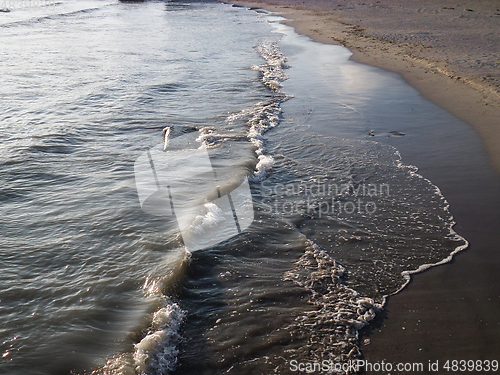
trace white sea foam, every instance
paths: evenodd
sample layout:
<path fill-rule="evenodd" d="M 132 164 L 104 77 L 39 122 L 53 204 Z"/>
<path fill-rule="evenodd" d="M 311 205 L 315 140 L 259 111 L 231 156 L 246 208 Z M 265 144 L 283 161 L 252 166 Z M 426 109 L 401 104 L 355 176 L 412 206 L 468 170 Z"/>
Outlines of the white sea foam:
<path fill-rule="evenodd" d="M 175 367 L 177 363 L 178 350 L 177 347 L 181 339 L 179 331 L 185 316 L 185 312 L 175 303 L 166 298 L 164 307 L 154 313 L 150 329 L 144 338 L 138 343 L 134 345 L 134 351 L 131 353 L 126 353 L 118 354 L 111 358 L 107 362 L 103 367 L 93 371 L 90 375 L 129 375 L 161 374 L 165 375 L 171 372 Z"/>
<path fill-rule="evenodd" d="M 271 156 L 267 155 L 259 155 L 259 161 L 256 166 L 255 169 L 254 176 L 252 177 L 252 181 L 259 182 L 263 181 L 266 178 L 273 166 L 275 161 Z"/>
<path fill-rule="evenodd" d="M 182 339 L 180 332 L 186 314 L 177 303 L 164 296 L 162 289 L 176 284 L 183 271 L 185 265 L 189 263 L 191 255 L 187 250 L 179 247 L 178 251 L 173 251 L 166 255 L 165 259 L 158 266 L 146 279 L 142 288 L 144 295 L 159 307 L 150 317 L 149 325 L 143 329 L 147 332 L 142 339 L 133 345 L 133 351 L 114 355 L 104 366 L 93 371 L 90 375 L 111 375 L 168 374 L 177 366 L 178 345 Z"/>
<path fill-rule="evenodd" d="M 226 118 L 226 123 L 231 124 L 239 120 L 245 120 L 248 125 L 248 130 L 245 137 L 256 147 L 255 151 L 259 159 L 252 177 L 250 181 L 260 182 L 267 177 L 274 164 L 274 160 L 271 155 L 267 154 L 266 145 L 267 139 L 264 134 L 279 124 L 282 110 L 281 103 L 289 99 L 290 96 L 280 91 L 281 83 L 288 78 L 284 71 L 286 67 L 286 58 L 280 51 L 276 44 L 271 42 L 263 42 L 254 48 L 265 60 L 264 64 L 253 66 L 252 69 L 261 72 L 261 82 L 272 91 L 273 95 L 272 99 L 266 102 L 258 102 L 250 108 L 246 108 L 239 112 L 231 114 Z M 220 143 L 230 139 L 241 138 L 236 134 L 219 134 L 216 129 L 210 127 L 200 128 L 200 134 L 196 141 L 201 143 L 201 148 L 208 149 L 218 147 Z"/>
<path fill-rule="evenodd" d="M 262 74 L 262 82 L 274 92 L 280 92 L 281 84 L 287 77 L 284 71 L 286 67 L 286 58 L 280 51 L 275 43 L 264 43 L 259 44 L 255 49 L 267 62 L 264 64 L 252 67 L 252 68 L 261 72 Z"/>
<path fill-rule="evenodd" d="M 266 60 L 265 64 L 251 67 L 262 74 L 261 80 L 274 94 L 273 99 L 266 103 L 257 103 L 250 112 L 244 112 L 239 115 L 251 114 L 248 121 L 249 127 L 247 135 L 248 138 L 256 148 L 256 153 L 259 158 L 252 181 L 259 182 L 266 178 L 274 163 L 274 159 L 270 155 L 266 155 L 265 145 L 267 140 L 264 134 L 279 124 L 282 110 L 281 103 L 291 97 L 280 91 L 281 83 L 288 78 L 284 71 L 286 67 L 286 58 L 280 51 L 275 43 L 261 43 L 254 49 Z M 234 117 L 227 119 L 233 121 Z"/>
<path fill-rule="evenodd" d="M 360 358 L 361 354 L 359 347 L 358 336 L 358 331 L 370 322 L 382 308 L 382 304 L 378 303 L 370 298 L 359 295 L 356 291 L 345 285 L 346 270 L 333 259 L 323 250 L 312 241 L 308 241 L 304 254 L 296 263 L 296 267 L 285 274 L 285 279 L 292 281 L 310 293 L 309 302 L 317 308 L 297 318 L 292 328 L 304 332 L 309 338 L 307 348 L 297 349 L 305 352 L 301 355 L 316 361 L 328 360 L 339 363 L 343 363 Z M 326 347 L 332 348 L 325 354 Z"/>
<path fill-rule="evenodd" d="M 195 219 L 189 228 L 193 232 L 197 234 L 201 234 L 205 233 L 205 230 L 211 227 L 217 226 L 221 222 L 226 220 L 223 212 L 215 203 L 211 202 L 206 202 L 204 205 L 206 211 L 205 215 L 197 215 Z"/>
<path fill-rule="evenodd" d="M 197 142 L 201 143 L 199 149 L 211 149 L 219 147 L 222 143 L 228 140 L 236 140 L 245 139 L 245 136 L 240 133 L 236 133 L 232 134 L 228 133 L 219 133 L 215 128 L 211 127 L 204 127 L 199 129 L 199 135 L 196 139 Z"/>
<path fill-rule="evenodd" d="M 264 134 L 271 129 L 277 126 L 279 123 L 282 110 L 280 105 L 282 101 L 272 101 L 267 103 L 257 103 L 254 107 L 249 120 L 248 119 L 249 129 L 247 135 L 248 138 L 256 148 L 257 156 L 266 153 L 265 144 L 267 140 Z"/>
<path fill-rule="evenodd" d="M 154 313 L 151 328 L 147 335 L 138 343 L 134 345 L 134 354 L 133 352 L 134 367 L 137 373 L 142 374 L 149 373 L 152 368 L 156 373 L 167 374 L 174 369 L 177 363 L 177 359 L 178 351 L 177 346 L 181 339 L 179 332 L 180 328 L 186 314 L 177 304 L 167 300 L 165 306 Z"/>
<path fill-rule="evenodd" d="M 430 268 L 452 262 L 453 256 L 469 247 L 469 242 L 463 237 L 458 234 L 453 228 L 456 223 L 450 211 L 450 205 L 449 203 L 438 186 L 434 185 L 430 180 L 418 173 L 418 168 L 415 166 L 403 164 L 401 154 L 397 149 L 394 152 L 397 158 L 396 162 L 398 168 L 408 170 L 411 176 L 424 180 L 434 189 L 434 194 L 438 196 L 443 205 L 443 209 L 449 216 L 448 222 L 447 222 L 449 230 L 448 238 L 458 242 L 462 242 L 463 244 L 458 246 L 445 258 L 435 263 L 429 263 L 420 265 L 417 269 L 403 271 L 401 274 L 405 280 L 405 283 L 395 292 L 391 295 L 397 294 L 405 288 L 411 280 L 411 275 L 420 273 Z M 386 299 L 387 295 L 384 298 L 384 305 Z"/>

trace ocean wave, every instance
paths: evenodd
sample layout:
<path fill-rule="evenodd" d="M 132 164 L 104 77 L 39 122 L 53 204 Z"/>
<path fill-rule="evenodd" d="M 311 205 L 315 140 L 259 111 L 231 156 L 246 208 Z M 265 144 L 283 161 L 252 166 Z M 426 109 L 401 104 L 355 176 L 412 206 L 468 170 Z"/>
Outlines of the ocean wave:
<path fill-rule="evenodd" d="M 151 327 L 146 336 L 138 343 L 134 345 L 133 361 L 136 373 L 143 374 L 154 373 L 167 374 L 173 370 L 177 363 L 177 358 L 178 352 L 177 346 L 181 340 L 180 329 L 182 323 L 185 317 L 185 313 L 177 304 L 167 300 L 164 307 L 154 313 Z"/>
<path fill-rule="evenodd" d="M 243 109 L 239 112 L 230 114 L 226 119 L 226 124 L 231 125 L 238 121 L 244 122 L 247 126 L 246 139 L 250 141 L 253 145 L 258 159 L 253 175 L 250 179 L 253 182 L 260 182 L 267 178 L 274 164 L 274 158 L 267 153 L 266 146 L 267 139 L 265 133 L 279 125 L 282 111 L 281 104 L 285 101 L 292 97 L 281 91 L 281 83 L 288 78 L 284 70 L 287 68 L 286 63 L 286 58 L 281 52 L 274 42 L 263 42 L 254 48 L 265 60 L 264 64 L 252 66 L 252 69 L 261 72 L 261 81 L 272 93 L 271 100 L 258 102 L 251 107 Z M 211 149 L 219 147 L 221 144 L 229 140 L 242 140 L 242 134 L 222 134 L 212 127 L 204 127 L 199 130 L 200 135 L 196 141 L 201 142 L 201 148 Z"/>
<path fill-rule="evenodd" d="M 286 58 L 281 52 L 275 43 L 267 42 L 262 42 L 255 49 L 265 60 L 264 64 L 253 66 L 252 69 L 261 72 L 261 82 L 272 91 L 273 97 L 270 101 L 257 103 L 250 111 L 244 112 L 238 115 L 249 115 L 249 128 L 247 136 L 250 141 L 256 148 L 256 153 L 259 159 L 252 180 L 254 182 L 260 182 L 264 180 L 274 165 L 274 160 L 271 155 L 266 155 L 266 150 L 265 145 L 267 140 L 264 134 L 279 124 L 282 111 L 281 104 L 292 97 L 280 91 L 282 86 L 281 83 L 288 78 L 284 70 L 287 68 L 286 63 Z M 233 121 L 234 117 L 228 120 Z"/>
<path fill-rule="evenodd" d="M 177 346 L 182 339 L 180 333 L 180 329 L 185 317 L 185 312 L 175 303 L 166 298 L 164 306 L 153 314 L 152 324 L 150 329 L 140 342 L 133 345 L 133 352 L 129 352 L 117 354 L 108 360 L 104 366 L 91 372 L 89 375 L 133 375 L 160 374 L 165 375 L 174 370 L 177 364 L 177 359 L 178 351 Z"/>
<path fill-rule="evenodd" d="M 154 311 L 145 318 L 146 326 L 138 327 L 142 334 L 137 333 L 140 339 L 131 345 L 133 350 L 117 354 L 107 360 L 105 365 L 93 371 L 88 375 L 125 375 L 168 374 L 176 368 L 178 360 L 178 345 L 182 342 L 181 329 L 187 313 L 167 295 L 183 275 L 192 255 L 182 247 L 177 250 L 169 252 L 164 258 L 145 280 L 144 284 L 141 288 L 145 297 L 155 306 Z"/>

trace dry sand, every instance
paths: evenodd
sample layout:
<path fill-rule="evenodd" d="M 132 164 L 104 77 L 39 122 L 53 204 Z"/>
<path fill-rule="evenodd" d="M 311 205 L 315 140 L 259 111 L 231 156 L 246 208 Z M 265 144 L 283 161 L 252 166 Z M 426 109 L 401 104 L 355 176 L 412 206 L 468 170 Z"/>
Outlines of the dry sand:
<path fill-rule="evenodd" d="M 420 162 L 408 161 L 420 167 L 421 172 L 439 186 L 450 203 L 457 225 L 454 229 L 470 241 L 470 248 L 456 256 L 450 264 L 433 268 L 422 274 L 415 275 L 407 288 L 400 294 L 390 297 L 386 309 L 373 325 L 364 331 L 362 340 L 368 340 L 362 347 L 365 359 L 371 362 L 419 362 L 427 366 L 429 360 L 440 360 L 440 371 L 431 373 L 440 374 L 454 373 L 443 370 L 442 366 L 446 360 L 500 360 L 500 280 L 498 276 L 500 261 L 499 231 L 500 225 L 500 177 L 491 167 L 490 161 L 500 172 L 500 0 L 467 0 L 463 1 L 427 0 L 404 1 L 400 0 L 256 0 L 252 2 L 236 1 L 249 6 L 260 6 L 283 15 L 298 33 L 307 35 L 317 42 L 345 45 L 354 53 L 353 60 L 399 73 L 425 97 L 472 125 L 482 139 L 490 159 L 482 158 L 467 170 L 452 159 L 442 162 L 422 158 Z M 471 150 L 479 154 L 483 150 Z"/>
<path fill-rule="evenodd" d="M 474 127 L 482 139 L 494 166 L 500 172 L 500 0 L 460 0 L 456 1 L 438 0 L 405 1 L 401 0 L 368 0 L 360 1 L 338 0 L 256 0 L 254 1 L 235 1 L 252 6 L 265 5 L 266 9 L 280 13 L 292 21 L 285 22 L 294 27 L 298 33 L 307 35 L 317 42 L 344 45 L 354 53 L 353 60 L 399 73 L 425 97 Z"/>

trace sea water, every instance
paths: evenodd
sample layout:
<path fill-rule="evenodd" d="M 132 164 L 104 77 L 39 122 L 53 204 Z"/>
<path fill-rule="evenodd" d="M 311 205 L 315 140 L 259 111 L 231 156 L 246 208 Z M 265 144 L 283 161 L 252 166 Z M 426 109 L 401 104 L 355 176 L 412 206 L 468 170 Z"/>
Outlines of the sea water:
<path fill-rule="evenodd" d="M 157 2 L 70 1 L 6 2 L 9 13 L 0 13 L 1 73 L 0 128 L 1 219 L 0 258 L 0 332 L 1 372 L 7 374 L 294 374 L 292 363 L 322 362 L 339 365 L 361 357 L 357 333 L 383 309 L 385 297 L 404 288 L 412 272 L 449 260 L 451 254 L 468 246 L 466 241 L 454 232 L 450 207 L 438 187 L 402 159 L 397 144 L 415 135 L 402 133 L 430 120 L 455 121 L 448 115 L 424 100 L 396 76 L 348 61 L 350 52 L 340 46 L 319 46 L 276 21 L 280 19 L 261 10 L 210 2 Z M 221 186 L 233 184 L 236 175 L 248 179 L 254 210 L 253 224 L 240 234 L 208 248 L 192 252 L 185 247 L 175 219 L 142 211 L 133 167 L 138 157 L 162 142 L 162 130 L 169 126 L 172 140 L 193 134 L 199 148 L 207 151 Z"/>

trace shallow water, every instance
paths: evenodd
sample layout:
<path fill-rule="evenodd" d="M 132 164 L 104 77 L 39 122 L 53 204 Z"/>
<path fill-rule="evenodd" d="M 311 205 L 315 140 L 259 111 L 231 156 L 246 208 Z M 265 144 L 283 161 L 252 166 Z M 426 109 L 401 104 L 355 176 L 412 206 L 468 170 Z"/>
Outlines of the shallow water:
<path fill-rule="evenodd" d="M 1 202 L 1 280 L 0 303 L 2 368 L 7 374 L 133 373 L 290 373 L 290 361 L 329 360 L 340 363 L 359 357 L 357 333 L 382 307 L 386 296 L 405 286 L 409 271 L 441 261 L 467 243 L 452 231 L 453 219 L 441 190 L 400 159 L 397 142 L 409 139 L 414 135 L 392 136 L 391 131 L 407 132 L 398 122 L 426 123 L 430 119 L 453 121 L 446 113 L 424 101 L 394 75 L 347 61 L 350 52 L 340 47 L 317 45 L 276 22 L 276 17 L 225 4 L 198 2 L 150 2 L 135 4 L 94 1 L 69 1 L 44 7 L 14 7 L 0 18 L 2 96 L 0 157 L 2 181 Z M 243 233 L 209 248 L 187 252 L 175 219 L 142 211 L 137 194 L 134 163 L 143 153 L 162 142 L 162 128 L 170 125 L 172 142 L 193 134 L 198 146 L 207 151 L 221 187 L 229 187 L 244 176 L 248 177 L 254 206 L 254 222 Z"/>

